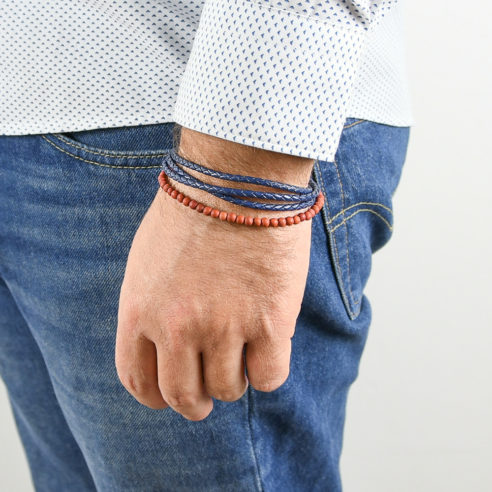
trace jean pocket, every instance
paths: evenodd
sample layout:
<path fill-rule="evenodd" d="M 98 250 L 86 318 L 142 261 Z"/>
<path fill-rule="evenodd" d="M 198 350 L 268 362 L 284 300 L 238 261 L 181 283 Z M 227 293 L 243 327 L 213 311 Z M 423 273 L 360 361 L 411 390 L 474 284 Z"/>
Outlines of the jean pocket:
<path fill-rule="evenodd" d="M 350 319 L 355 320 L 360 313 L 364 289 L 370 274 L 372 254 L 385 245 L 390 238 L 393 230 L 393 221 L 392 198 L 400 179 L 402 168 L 405 160 L 409 134 L 409 127 L 397 127 L 375 123 L 364 120 L 347 120 L 334 162 L 316 161 L 313 173 L 326 198 L 321 214 L 327 238 L 330 257 L 341 298 Z"/>
<path fill-rule="evenodd" d="M 172 146 L 176 138 L 174 131 L 174 122 L 166 122 L 157 124 L 111 128 L 105 128 L 67 133 L 54 133 L 42 135 L 43 139 L 50 144 L 53 151 L 62 153 L 80 162 L 112 169 L 149 169 L 161 167 L 162 160 Z"/>

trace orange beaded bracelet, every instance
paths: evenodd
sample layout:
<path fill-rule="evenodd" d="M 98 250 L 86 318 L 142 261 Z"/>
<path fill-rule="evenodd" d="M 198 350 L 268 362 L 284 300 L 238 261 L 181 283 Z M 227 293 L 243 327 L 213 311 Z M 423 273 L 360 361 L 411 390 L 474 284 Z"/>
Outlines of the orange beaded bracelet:
<path fill-rule="evenodd" d="M 293 216 L 276 218 L 258 217 L 239 215 L 233 212 L 222 211 L 203 204 L 194 200 L 177 190 L 169 183 L 168 178 L 164 171 L 161 171 L 158 177 L 160 187 L 170 196 L 186 206 L 199 212 L 220 220 L 247 226 L 280 227 L 293 225 L 303 221 L 312 219 L 321 209 L 324 203 L 324 194 L 320 191 L 315 203 L 311 208 L 304 212 L 299 213 Z"/>

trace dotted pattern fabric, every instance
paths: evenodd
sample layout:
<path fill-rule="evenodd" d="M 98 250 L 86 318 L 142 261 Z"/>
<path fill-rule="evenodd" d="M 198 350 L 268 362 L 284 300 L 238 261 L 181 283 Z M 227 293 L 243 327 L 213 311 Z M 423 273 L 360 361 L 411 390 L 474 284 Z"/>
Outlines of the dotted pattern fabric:
<path fill-rule="evenodd" d="M 372 25 L 365 43 L 358 69 L 356 73 L 348 110 L 348 115 L 355 115 L 359 118 L 397 126 L 407 126 L 414 123 L 409 95 L 410 91 L 405 62 L 406 57 L 404 43 L 401 42 L 401 34 L 404 30 L 404 15 L 402 2 L 398 2 L 393 8 L 390 15 L 386 15 L 381 22 Z"/>
<path fill-rule="evenodd" d="M 202 7 L 202 1 L 170 0 L 45 0 L 38 2 L 27 0 L 0 0 L 0 134 L 13 135 L 79 131 L 99 128 L 158 123 L 172 121 L 172 111 L 180 81 L 188 59 Z"/>
<path fill-rule="evenodd" d="M 362 26 L 366 28 L 373 23 L 375 19 L 383 14 L 393 6 L 396 2 L 393 0 L 361 1 L 339 0 L 301 0 L 248 0 L 255 3 L 259 6 L 281 10 L 303 16 L 316 18 L 317 20 L 326 21 L 330 23 L 352 27 Z"/>
<path fill-rule="evenodd" d="M 184 126 L 230 140 L 271 150 L 332 161 L 345 118 L 354 117 L 403 126 L 412 124 L 404 64 L 403 41 L 399 9 L 402 0 L 374 1 L 323 0 L 87 0 L 32 2 L 28 0 L 3 0 L 0 4 L 0 135 L 15 135 L 74 131 L 175 121 Z"/>

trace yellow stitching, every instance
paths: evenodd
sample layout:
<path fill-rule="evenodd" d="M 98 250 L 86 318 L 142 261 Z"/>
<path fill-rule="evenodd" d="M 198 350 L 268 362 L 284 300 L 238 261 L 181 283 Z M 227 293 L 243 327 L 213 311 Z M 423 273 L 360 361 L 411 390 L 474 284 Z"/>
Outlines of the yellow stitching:
<path fill-rule="evenodd" d="M 99 152 L 92 150 L 86 148 L 71 142 L 64 136 L 55 134 L 50 134 L 54 137 L 60 140 L 66 144 L 77 149 L 79 149 L 91 154 L 104 156 L 118 158 L 126 158 L 139 159 L 156 157 L 157 158 L 165 156 L 167 154 L 149 154 L 145 155 L 125 154 L 121 154 L 105 152 Z"/>
<path fill-rule="evenodd" d="M 386 210 L 391 214 L 393 214 L 393 211 L 388 207 L 380 203 L 370 202 L 359 202 L 357 203 L 352 205 L 348 207 L 343 209 L 338 213 L 334 216 L 332 218 L 329 222 L 329 224 L 330 224 L 336 220 L 339 216 L 344 214 L 344 212 L 361 205 L 368 205 L 377 206 L 382 208 Z"/>
<path fill-rule="evenodd" d="M 346 298 L 345 289 L 343 283 L 343 274 L 340 265 L 339 254 L 338 247 L 335 234 L 332 234 L 333 243 L 335 248 L 335 260 L 336 265 L 335 266 L 341 279 L 342 284 L 340 288 L 342 293 L 342 297 Z M 320 167 L 318 164 L 318 169 L 322 187 L 326 195 L 326 188 Z M 328 197 L 324 203 L 323 207 L 326 207 L 331 219 L 331 214 L 328 203 Z M 345 303 L 351 317 L 355 314 L 348 303 Z"/>
<path fill-rule="evenodd" d="M 389 229 L 391 232 L 393 228 L 389 222 L 381 215 L 372 209 L 359 209 L 349 216 L 344 218 L 338 225 L 333 228 L 330 228 L 329 231 L 332 235 L 333 241 L 335 248 L 336 267 L 342 279 L 343 277 L 340 265 L 338 248 L 335 231 L 342 225 L 346 225 L 347 222 L 356 215 L 361 212 L 367 212 L 372 213 L 381 219 Z M 330 225 L 341 215 L 347 211 L 361 205 L 368 205 L 380 207 L 388 211 L 392 215 L 393 211 L 388 207 L 380 203 L 372 202 L 359 202 L 343 209 L 333 217 L 331 217 L 331 213 L 329 207 L 328 200 L 326 200 L 323 208 L 327 208 L 330 219 L 327 224 Z M 321 169 L 317 162 L 316 162 L 322 186 L 325 191 L 326 189 Z M 363 297 L 357 301 L 354 300 L 352 291 L 351 290 L 352 299 L 355 305 L 359 304 Z M 356 313 L 347 305 L 350 314 L 353 317 Z M 337 174 L 339 175 L 338 166 L 336 166 Z M 356 122 L 356 124 L 363 122 L 364 120 L 359 121 L 361 122 Z M 341 186 L 341 181 L 339 176 L 339 181 Z M 347 242 L 347 250 L 348 248 L 348 240 Z M 360 309 L 356 311 L 360 313 Z M 349 283 L 349 288 L 351 287 Z"/>
<path fill-rule="evenodd" d="M 343 127 L 343 129 L 347 129 L 355 126 L 364 122 L 365 120 L 361 119 L 363 120 L 359 120 Z"/>
<path fill-rule="evenodd" d="M 349 291 L 354 305 L 357 305 L 360 301 L 356 301 L 355 297 L 352 290 L 351 283 L 350 263 L 349 252 L 348 228 L 345 221 L 342 222 L 345 223 L 345 229 L 346 251 L 347 267 L 348 281 Z M 337 163 L 336 158 L 334 158 L 334 163 L 340 187 L 342 199 L 342 207 L 345 208 L 345 198 L 343 186 Z"/>
<path fill-rule="evenodd" d="M 360 209 L 355 212 L 346 218 L 336 226 L 329 231 L 333 232 L 337 230 L 336 229 L 345 223 L 360 212 L 368 212 L 373 214 L 380 218 L 386 225 L 388 227 L 390 231 L 393 231 L 393 228 L 389 222 L 381 215 L 375 211 L 371 209 Z"/>
<path fill-rule="evenodd" d="M 123 169 L 141 169 L 160 168 L 160 165 L 138 166 L 120 166 L 105 164 L 95 161 L 88 160 L 80 157 L 65 150 L 61 148 L 55 144 L 43 135 L 42 134 L 43 139 L 44 139 L 51 145 L 56 148 L 60 151 L 76 159 L 92 164 L 103 167 Z"/>

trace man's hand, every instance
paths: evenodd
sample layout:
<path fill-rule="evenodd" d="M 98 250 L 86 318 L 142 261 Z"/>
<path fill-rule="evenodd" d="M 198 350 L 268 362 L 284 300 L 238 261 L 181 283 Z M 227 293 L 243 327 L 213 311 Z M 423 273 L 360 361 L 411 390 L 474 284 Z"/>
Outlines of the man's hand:
<path fill-rule="evenodd" d="M 160 187 L 133 240 L 120 295 L 116 349 L 116 365 L 119 377 L 126 389 L 142 404 L 155 409 L 171 407 L 189 420 L 203 420 L 213 409 L 212 397 L 225 401 L 235 401 L 243 395 L 249 382 L 258 391 L 273 391 L 284 383 L 289 373 L 291 343 L 304 292 L 308 268 L 311 236 L 311 220 L 283 228 L 248 227 L 221 221 L 202 215 L 170 198 Z M 248 147 L 183 128 L 178 153 L 188 159 L 225 172 L 253 175 L 306 186 L 312 169 L 313 160 Z M 197 200 L 221 209 L 237 211 L 247 215 L 278 216 L 293 214 L 252 210 L 230 204 L 199 190 L 176 184 L 177 188 Z M 247 379 L 244 370 L 243 349 L 246 343 Z"/>

